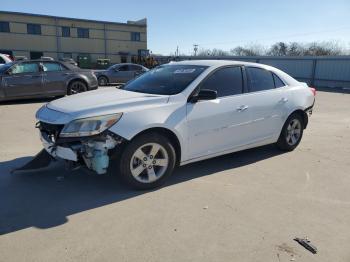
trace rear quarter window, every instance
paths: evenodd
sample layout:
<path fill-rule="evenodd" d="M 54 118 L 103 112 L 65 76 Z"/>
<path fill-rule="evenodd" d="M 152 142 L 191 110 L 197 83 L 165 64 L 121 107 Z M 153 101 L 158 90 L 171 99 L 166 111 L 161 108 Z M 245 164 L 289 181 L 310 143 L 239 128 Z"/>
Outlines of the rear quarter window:
<path fill-rule="evenodd" d="M 273 76 L 276 89 L 277 88 L 285 86 L 284 82 L 275 74 L 273 74 Z"/>

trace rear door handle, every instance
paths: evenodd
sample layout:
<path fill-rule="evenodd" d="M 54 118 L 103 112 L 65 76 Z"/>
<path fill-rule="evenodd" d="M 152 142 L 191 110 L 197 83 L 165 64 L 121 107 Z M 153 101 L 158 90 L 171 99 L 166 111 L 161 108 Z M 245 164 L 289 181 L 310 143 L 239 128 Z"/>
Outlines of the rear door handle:
<path fill-rule="evenodd" d="M 288 98 L 284 98 L 280 99 L 281 104 L 282 103 L 284 103 L 288 102 Z"/>
<path fill-rule="evenodd" d="M 239 112 L 242 112 L 248 109 L 248 106 L 247 105 L 243 105 L 237 108 L 238 113 Z"/>

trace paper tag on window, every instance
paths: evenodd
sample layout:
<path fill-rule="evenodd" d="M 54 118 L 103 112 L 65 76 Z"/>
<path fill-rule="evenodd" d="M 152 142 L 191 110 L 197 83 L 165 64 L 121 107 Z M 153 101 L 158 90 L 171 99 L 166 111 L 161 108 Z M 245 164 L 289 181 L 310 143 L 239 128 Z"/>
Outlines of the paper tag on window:
<path fill-rule="evenodd" d="M 196 69 L 178 69 L 174 71 L 174 74 L 189 74 L 195 72 Z"/>

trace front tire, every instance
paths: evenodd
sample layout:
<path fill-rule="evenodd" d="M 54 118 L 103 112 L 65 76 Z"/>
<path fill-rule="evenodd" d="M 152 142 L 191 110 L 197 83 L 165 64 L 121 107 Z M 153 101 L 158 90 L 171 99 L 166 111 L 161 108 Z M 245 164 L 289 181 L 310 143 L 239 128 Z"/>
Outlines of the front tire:
<path fill-rule="evenodd" d="M 283 127 L 279 138 L 277 143 L 276 144 L 278 148 L 284 151 L 293 151 L 299 144 L 301 140 L 303 135 L 304 125 L 302 117 L 299 114 L 295 113 L 291 115 L 290 115 L 286 121 Z"/>
<path fill-rule="evenodd" d="M 107 86 L 109 82 L 107 77 L 103 76 L 101 76 L 98 78 L 98 82 L 99 86 Z"/>
<path fill-rule="evenodd" d="M 87 85 L 83 82 L 79 80 L 73 80 L 69 85 L 67 93 L 68 95 L 72 95 L 87 91 Z"/>
<path fill-rule="evenodd" d="M 142 190 L 150 189 L 158 187 L 163 184 L 168 177 L 172 174 L 175 167 L 176 160 L 176 156 L 174 148 L 169 139 L 159 134 L 145 134 L 137 137 L 127 144 L 122 153 L 119 161 L 119 174 L 122 180 L 128 185 L 135 189 Z"/>

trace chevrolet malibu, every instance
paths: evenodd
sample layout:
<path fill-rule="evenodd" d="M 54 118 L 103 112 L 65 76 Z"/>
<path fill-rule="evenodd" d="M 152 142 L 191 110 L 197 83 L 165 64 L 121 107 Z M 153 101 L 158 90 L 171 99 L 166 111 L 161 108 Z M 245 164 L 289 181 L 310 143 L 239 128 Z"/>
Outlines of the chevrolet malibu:
<path fill-rule="evenodd" d="M 160 66 L 129 82 L 121 89 L 107 88 L 63 98 L 51 102 L 39 109 L 36 115 L 44 149 L 37 158 L 44 159 L 43 154 L 53 158 L 66 160 L 73 166 L 84 166 L 100 174 L 106 173 L 109 166 L 114 165 L 120 178 L 132 187 L 139 189 L 150 189 L 161 185 L 173 172 L 175 167 L 233 152 L 275 143 L 280 150 L 289 151 L 294 150 L 300 143 L 315 101 L 315 89 L 309 87 L 304 83 L 299 82 L 280 70 L 270 66 L 260 64 L 230 61 L 203 61 L 176 62 Z"/>

